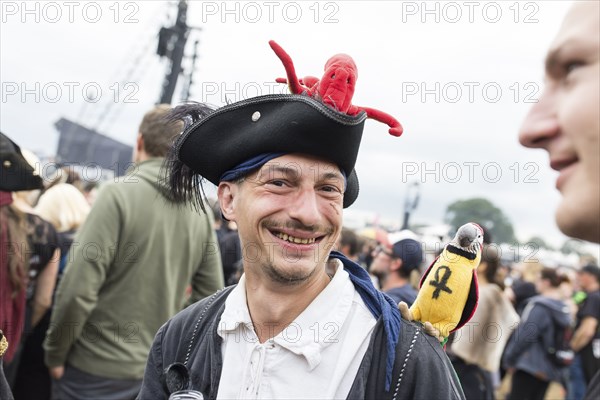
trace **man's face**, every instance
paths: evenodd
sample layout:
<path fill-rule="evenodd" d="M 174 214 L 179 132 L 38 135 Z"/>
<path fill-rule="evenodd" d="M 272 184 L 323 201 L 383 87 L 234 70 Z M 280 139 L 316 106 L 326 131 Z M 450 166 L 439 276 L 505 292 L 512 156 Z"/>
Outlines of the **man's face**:
<path fill-rule="evenodd" d="M 341 231 L 343 211 L 344 178 L 337 165 L 315 158 L 302 155 L 286 155 L 267 162 L 259 171 L 248 176 L 240 184 L 220 183 L 219 192 L 222 207 L 227 218 L 237 223 L 242 247 L 246 273 L 256 274 L 279 284 L 294 285 L 307 281 L 320 269 L 324 270 L 327 258 Z"/>
<path fill-rule="evenodd" d="M 595 276 L 586 272 L 579 272 L 577 276 L 579 285 L 584 291 L 588 291 L 595 286 L 596 280 Z"/>
<path fill-rule="evenodd" d="M 376 254 L 374 258 L 370 267 L 369 272 L 371 273 L 379 279 L 380 283 L 384 282 L 390 273 L 394 259 L 390 250 L 384 247 L 380 247 L 376 250 Z"/>
<path fill-rule="evenodd" d="M 542 279 L 541 274 L 538 274 L 537 278 L 534 283 L 536 290 L 538 293 L 542 293 L 550 287 L 550 282 L 546 279 Z"/>
<path fill-rule="evenodd" d="M 564 197 L 556 212 L 557 225 L 567 235 L 595 242 L 600 242 L 600 92 L 600 3 L 592 1 L 575 4 L 568 14 L 550 49 L 546 62 L 546 84 L 544 93 L 537 104 L 531 109 L 522 126 L 519 137 L 521 143 L 528 147 L 545 149 L 549 154 L 550 166 L 560 173 L 555 185 Z"/>

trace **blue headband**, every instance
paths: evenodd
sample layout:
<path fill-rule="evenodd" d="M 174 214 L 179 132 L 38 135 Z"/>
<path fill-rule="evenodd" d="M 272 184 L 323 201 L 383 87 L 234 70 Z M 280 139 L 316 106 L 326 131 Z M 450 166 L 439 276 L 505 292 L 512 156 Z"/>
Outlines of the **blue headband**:
<path fill-rule="evenodd" d="M 218 181 L 234 181 L 247 175 L 251 172 L 258 169 L 271 160 L 282 156 L 289 153 L 279 152 L 273 152 L 269 153 L 264 153 L 254 157 L 223 173 Z M 341 172 L 344 178 L 344 192 L 347 186 L 347 177 L 345 172 L 340 169 Z"/>

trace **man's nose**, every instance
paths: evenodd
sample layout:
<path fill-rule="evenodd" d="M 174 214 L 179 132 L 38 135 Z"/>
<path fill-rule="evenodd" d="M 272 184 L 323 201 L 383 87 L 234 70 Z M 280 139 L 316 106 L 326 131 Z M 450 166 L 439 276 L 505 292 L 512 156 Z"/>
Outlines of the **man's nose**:
<path fill-rule="evenodd" d="M 307 188 L 299 191 L 293 200 L 289 205 L 290 209 L 289 213 L 292 218 L 297 220 L 307 226 L 319 225 L 320 219 L 320 214 L 319 205 L 317 197 L 317 194 L 313 188 Z"/>
<path fill-rule="evenodd" d="M 551 92 L 546 89 L 540 98 L 538 102 L 533 105 L 522 124 L 519 133 L 519 141 L 524 147 L 537 148 L 544 147 L 547 142 L 558 134 L 560 130 L 556 109 L 556 93 Z"/>

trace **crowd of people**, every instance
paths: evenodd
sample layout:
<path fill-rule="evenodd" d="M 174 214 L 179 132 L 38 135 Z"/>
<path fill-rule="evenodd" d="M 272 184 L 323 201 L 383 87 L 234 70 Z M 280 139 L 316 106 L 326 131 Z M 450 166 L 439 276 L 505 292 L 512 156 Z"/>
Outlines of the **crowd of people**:
<path fill-rule="evenodd" d="M 96 188 L 83 181 L 71 167 L 60 171 L 52 181 L 43 181 L 36 156 L 0 133 L 0 230 L 2 237 L 0 264 L 0 373 L 0 399 L 157 399 L 199 394 L 207 398 L 350 398 L 547 399 L 551 383 L 563 398 L 578 400 L 600 396 L 600 267 L 587 261 L 577 269 L 553 268 L 532 261 L 507 266 L 486 233 L 477 272 L 479 303 L 468 323 L 443 340 L 418 323 L 407 320 L 397 304 L 411 305 L 417 297 L 421 277 L 435 254 L 425 254 L 420 234 L 406 230 L 398 234 L 369 237 L 343 226 L 343 213 L 358 197 L 358 180 L 354 169 L 366 113 L 351 114 L 333 94 L 326 99 L 300 94 L 252 98 L 215 110 L 203 104 L 157 105 L 141 118 L 134 154 L 135 168 L 123 177 Z M 557 223 L 565 235 L 600 243 L 600 86 L 600 9 L 597 2 L 578 3 L 570 10 L 546 58 L 546 90 L 525 119 L 519 138 L 523 145 L 548 151 L 552 167 L 562 172 L 557 186 L 564 198 L 557 211 Z M 217 198 L 207 200 L 202 185 L 211 182 L 217 186 Z M 346 83 L 354 82 L 348 71 L 337 71 Z"/>
<path fill-rule="evenodd" d="M 224 287 L 237 284 L 243 274 L 242 249 L 236 223 L 224 218 L 216 199 L 208 200 L 212 212 L 199 219 L 201 233 L 189 233 L 175 241 L 165 221 L 156 221 L 157 229 L 169 235 L 161 240 L 163 246 L 192 251 L 180 241 L 194 237 L 206 237 L 202 254 L 187 259 L 208 259 L 207 263 L 180 270 L 172 291 L 164 288 L 173 271 L 165 267 L 171 256 L 163 254 L 168 250 L 155 245 L 146 259 L 138 250 L 141 240 L 132 241 L 136 248 L 125 248 L 121 265 L 117 252 L 106 261 L 94 258 L 95 268 L 106 267 L 102 278 L 73 274 L 65 281 L 71 286 L 62 290 L 60 300 L 55 296 L 66 266 L 70 262 L 82 269 L 89 268 L 90 255 L 71 247 L 94 205 L 84 195 L 84 183 L 73 170 L 65 168 L 45 188 L 12 192 L 12 204 L 1 207 L 8 221 L 23 215 L 23 231 L 31 248 L 26 280 L 24 309 L 7 312 L 4 330 L 12 343 L 19 343 L 4 355 L 6 375 L 16 399 L 49 399 L 54 376 L 54 397 L 63 398 L 57 390 L 68 391 L 70 397 L 82 396 L 82 387 L 63 388 L 82 379 L 116 390 L 125 375 L 132 374 L 124 385 L 128 397 L 133 399 L 139 390 L 148 350 L 155 331 L 170 317 L 185 306 Z M 557 382 L 565 399 L 580 399 L 597 366 L 593 341 L 599 339 L 578 333 L 576 328 L 600 321 L 599 268 L 590 264 L 578 270 L 549 268 L 534 262 L 507 265 L 487 236 L 477 274 L 479 285 L 479 305 L 470 322 L 461 330 L 451 336 L 447 351 L 467 399 L 490 399 L 506 395 L 508 399 L 543 398 L 551 382 Z M 402 301 L 410 305 L 415 301 L 421 276 L 428 265 L 424 253 L 425 247 L 422 236 L 407 230 L 388 235 L 378 228 L 379 235 L 344 227 L 333 247 L 364 268 L 374 285 L 397 303 Z M 135 221 L 145 221 L 137 228 L 147 231 L 153 228 L 144 218 L 135 218 L 116 198 L 105 205 L 104 212 L 96 211 L 86 223 L 95 239 L 76 239 L 101 244 L 104 238 L 122 238 L 118 243 L 128 243 L 126 238 L 138 238 L 143 234 L 136 230 Z M 124 289 L 147 304 L 150 291 L 171 296 L 168 309 L 157 320 L 136 318 L 117 304 L 135 304 L 133 298 L 123 303 Z M 551 353 L 559 345 L 556 332 L 576 332 L 578 353 L 562 365 L 554 362 Z M 96 304 L 105 304 L 106 310 L 94 307 L 101 317 L 78 316 L 72 304 L 83 300 L 94 295 Z M 110 206 L 119 208 L 111 211 L 129 213 L 128 219 L 103 232 L 100 220 L 112 217 Z M 125 187 L 139 192 L 138 200 L 158 195 L 147 180 L 144 187 Z M 157 265 L 166 273 L 152 283 L 149 261 L 164 257 Z M 140 315 L 159 312 L 158 304 L 151 304 L 145 312 L 140 304 L 132 311 Z M 92 346 L 80 355 L 73 349 L 79 341 Z M 104 191 L 115 185 L 107 184 L 94 207 L 109 201 Z M 62 351 L 60 366 L 47 365 L 43 359 L 52 360 Z M 71 322 L 70 338 L 55 329 Z M 137 378 L 132 355 L 140 342 Z M 180 230 L 195 213 L 188 213 L 177 223 Z M 22 151 L 29 165 L 36 165 L 35 155 Z M 502 393 L 500 383 L 510 375 L 508 393 Z M 134 289 L 133 280 L 142 280 L 148 289 Z M 326 264 L 329 275 L 336 273 L 336 262 Z M 23 325 L 20 336 L 5 327 Z M 166 113 L 168 109 L 162 106 L 147 115 Z M 210 270 L 194 278 L 195 267 Z M 127 352 L 128 363 L 123 366 L 122 352 Z M 107 283 L 113 275 L 118 276 L 118 282 Z M 118 271 L 119 265 L 126 266 L 128 272 Z M 135 193 L 126 193 L 121 199 L 131 198 Z M 144 267 L 136 273 L 133 263 Z M 68 343 L 62 343 L 57 336 L 68 338 Z M 53 318 L 52 310 L 62 306 Z M 144 344 L 142 330 L 148 332 Z M 44 349 L 43 342 L 48 334 L 49 339 Z M 89 280 L 93 288 L 84 288 Z M 125 321 L 121 327 L 114 322 Z"/>

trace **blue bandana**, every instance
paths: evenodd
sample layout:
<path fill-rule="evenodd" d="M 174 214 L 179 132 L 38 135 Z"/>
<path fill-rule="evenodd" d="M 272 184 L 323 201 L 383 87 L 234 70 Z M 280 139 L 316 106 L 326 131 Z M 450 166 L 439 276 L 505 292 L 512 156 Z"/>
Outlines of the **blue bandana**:
<path fill-rule="evenodd" d="M 367 307 L 374 317 L 378 319 L 382 317 L 387 345 L 386 374 L 385 388 L 388 392 L 391 386 L 392 374 L 396 352 L 396 346 L 400 335 L 401 319 L 400 313 L 397 304 L 387 295 L 375 289 L 369 276 L 366 270 L 359 265 L 349 259 L 341 253 L 336 251 L 331 251 L 330 257 L 340 260 L 348 273 L 351 281 Z"/>
<path fill-rule="evenodd" d="M 269 161 L 289 153 L 279 152 L 273 152 L 271 153 L 264 153 L 254 157 L 238 165 L 222 174 L 219 181 L 222 182 L 234 181 L 243 177 L 255 170 L 261 167 Z M 340 169 L 341 172 L 344 178 L 344 190 L 347 185 L 347 177 L 345 172 Z"/>
<path fill-rule="evenodd" d="M 241 178 L 245 176 L 249 173 L 261 167 L 269 161 L 273 159 L 277 158 L 286 154 L 282 152 L 275 152 L 271 153 L 264 153 L 254 157 L 223 173 L 220 178 L 220 181 L 234 181 Z"/>

